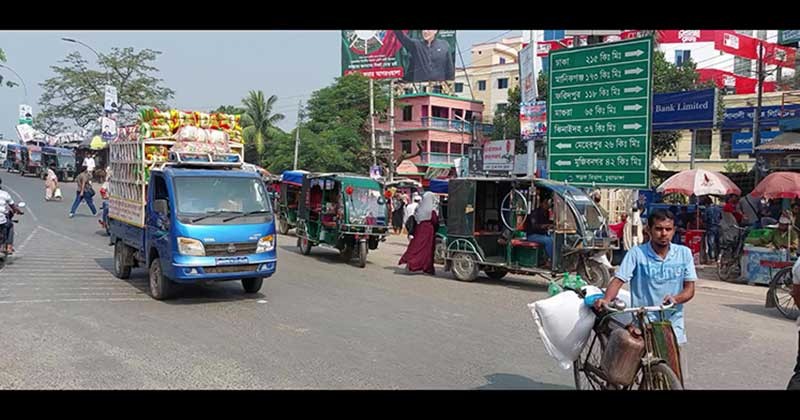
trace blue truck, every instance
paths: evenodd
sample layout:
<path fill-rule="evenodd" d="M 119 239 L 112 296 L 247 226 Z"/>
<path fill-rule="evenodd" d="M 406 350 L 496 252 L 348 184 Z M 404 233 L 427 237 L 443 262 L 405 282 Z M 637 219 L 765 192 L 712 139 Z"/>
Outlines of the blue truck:
<path fill-rule="evenodd" d="M 110 144 L 111 178 L 109 185 L 109 222 L 110 244 L 114 246 L 114 275 L 122 279 L 129 278 L 133 267 L 143 267 L 148 269 L 150 295 L 157 300 L 169 299 L 175 295 L 175 283 L 189 284 L 222 281 L 240 280 L 246 293 L 257 293 L 263 285 L 263 279 L 275 274 L 277 264 L 275 218 L 266 186 L 258 174 L 242 168 L 242 151 L 221 156 L 208 154 L 168 152 L 168 159 L 147 153 L 149 146 L 170 147 L 170 140 L 116 141 Z"/>

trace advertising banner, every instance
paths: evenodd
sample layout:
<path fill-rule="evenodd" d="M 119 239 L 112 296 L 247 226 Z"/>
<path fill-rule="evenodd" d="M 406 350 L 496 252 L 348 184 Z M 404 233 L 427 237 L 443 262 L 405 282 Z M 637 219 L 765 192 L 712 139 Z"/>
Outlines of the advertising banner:
<path fill-rule="evenodd" d="M 483 155 L 483 171 L 512 171 L 514 168 L 514 160 L 515 154 L 514 139 L 510 140 L 504 140 L 487 142 L 484 146 Z"/>
<path fill-rule="evenodd" d="M 520 122 L 521 138 L 523 141 L 543 139 L 546 134 L 547 128 L 547 106 L 545 100 L 532 103 L 522 103 L 520 106 Z"/>

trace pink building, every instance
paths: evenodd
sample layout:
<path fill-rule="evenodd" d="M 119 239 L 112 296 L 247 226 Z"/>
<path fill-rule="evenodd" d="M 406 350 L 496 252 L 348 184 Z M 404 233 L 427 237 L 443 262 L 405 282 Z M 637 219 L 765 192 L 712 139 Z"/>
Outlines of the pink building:
<path fill-rule="evenodd" d="M 482 102 L 435 93 L 404 94 L 396 98 L 395 115 L 394 156 L 399 157 L 403 153 L 412 154 L 417 152 L 417 142 L 421 140 L 423 148 L 422 154 L 411 159 L 417 170 L 406 164 L 398 168 L 398 175 L 420 178 L 432 168 L 445 170 L 453 167 L 454 159 L 461 157 L 467 153 L 467 149 L 473 140 L 473 135 L 480 144 L 491 135 L 491 125 L 481 124 L 484 106 Z M 389 127 L 388 121 L 376 124 L 376 129 L 388 131 Z"/>

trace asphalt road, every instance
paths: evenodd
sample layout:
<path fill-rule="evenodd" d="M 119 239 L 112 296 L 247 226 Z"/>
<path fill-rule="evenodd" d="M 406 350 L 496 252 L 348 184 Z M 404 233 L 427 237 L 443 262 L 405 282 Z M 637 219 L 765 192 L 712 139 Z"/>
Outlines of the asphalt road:
<path fill-rule="evenodd" d="M 364 270 L 338 261 L 336 252 L 314 248 L 310 257 L 299 254 L 294 236 L 280 236 L 278 274 L 266 280 L 260 294 L 245 295 L 239 282 L 181 287 L 180 298 L 162 303 L 148 297 L 146 273 L 138 268 L 127 282 L 111 275 L 112 247 L 83 203 L 74 220 L 67 217 L 76 186 L 63 183 L 64 202 L 44 202 L 42 180 L 1 173 L 4 188 L 30 206 L 18 225 L 16 237 L 18 251 L 12 263 L 0 271 L 0 389 L 207 389 L 211 388 L 346 389 L 573 389 L 572 372 L 563 370 L 545 353 L 526 303 L 546 297 L 546 284 L 540 279 L 511 276 L 501 281 L 457 282 L 448 272 L 432 276 L 403 274 L 396 264 L 403 249 L 396 237 L 371 254 Z M 796 356 L 797 334 L 795 324 L 764 306 L 765 288 L 754 287 L 744 291 L 701 288 L 686 310 L 689 366 L 688 386 L 697 389 L 780 389 L 786 387 Z"/>

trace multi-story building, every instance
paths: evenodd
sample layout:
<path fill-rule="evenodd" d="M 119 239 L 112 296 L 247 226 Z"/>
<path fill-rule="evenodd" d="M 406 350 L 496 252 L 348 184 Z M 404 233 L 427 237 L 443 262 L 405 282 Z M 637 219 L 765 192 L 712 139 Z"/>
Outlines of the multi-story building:
<path fill-rule="evenodd" d="M 484 104 L 480 101 L 467 99 L 436 93 L 419 93 L 402 95 L 396 98 L 395 115 L 394 156 L 418 154 L 397 168 L 398 176 L 403 176 L 420 179 L 432 168 L 445 170 L 454 167 L 455 160 L 465 155 L 468 147 L 474 141 L 480 143 L 486 141 L 491 135 L 491 126 L 479 122 L 483 120 Z M 376 124 L 376 130 L 389 131 L 389 122 L 380 122 Z"/>

